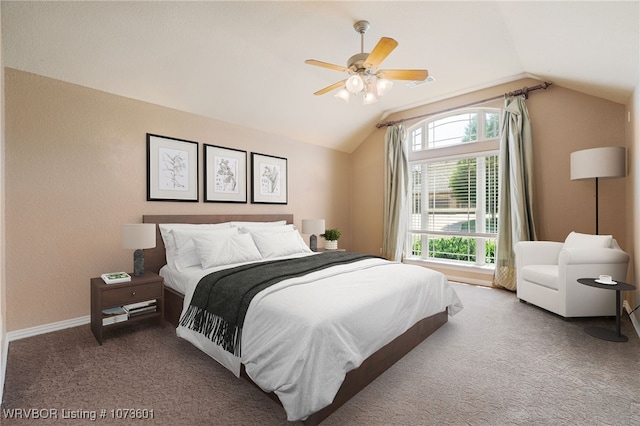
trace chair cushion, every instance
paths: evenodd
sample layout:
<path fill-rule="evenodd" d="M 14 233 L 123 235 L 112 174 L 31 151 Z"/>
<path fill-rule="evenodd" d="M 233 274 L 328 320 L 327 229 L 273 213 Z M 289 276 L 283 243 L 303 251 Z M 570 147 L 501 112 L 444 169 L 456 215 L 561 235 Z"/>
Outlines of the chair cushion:
<path fill-rule="evenodd" d="M 563 248 L 611 248 L 613 239 L 611 235 L 598 235 L 584 234 L 572 232 L 567 236 Z"/>
<path fill-rule="evenodd" d="M 523 280 L 552 289 L 558 290 L 558 265 L 529 265 L 522 268 L 521 272 Z"/>

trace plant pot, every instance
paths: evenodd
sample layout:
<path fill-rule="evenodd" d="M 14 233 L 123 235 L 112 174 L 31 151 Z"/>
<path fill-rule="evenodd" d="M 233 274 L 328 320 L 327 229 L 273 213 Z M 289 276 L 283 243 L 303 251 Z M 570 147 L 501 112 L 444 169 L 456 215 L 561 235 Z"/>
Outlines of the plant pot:
<path fill-rule="evenodd" d="M 328 250 L 337 250 L 338 248 L 338 240 L 325 240 L 325 249 Z"/>

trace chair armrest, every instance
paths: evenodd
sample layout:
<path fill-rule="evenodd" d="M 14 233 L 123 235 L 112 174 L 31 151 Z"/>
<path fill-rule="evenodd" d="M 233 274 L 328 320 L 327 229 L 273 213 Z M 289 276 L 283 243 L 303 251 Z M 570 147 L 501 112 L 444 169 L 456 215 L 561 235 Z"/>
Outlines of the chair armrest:
<path fill-rule="evenodd" d="M 548 241 L 522 241 L 515 244 L 516 261 L 517 267 L 520 268 L 529 265 L 537 264 L 556 265 L 558 264 L 558 258 L 564 243 Z"/>
<path fill-rule="evenodd" d="M 610 248 L 568 248 L 566 249 L 562 249 L 559 256 L 559 265 L 578 264 L 615 264 L 622 263 L 627 264 L 629 261 L 629 255 L 625 252 L 621 250 Z"/>

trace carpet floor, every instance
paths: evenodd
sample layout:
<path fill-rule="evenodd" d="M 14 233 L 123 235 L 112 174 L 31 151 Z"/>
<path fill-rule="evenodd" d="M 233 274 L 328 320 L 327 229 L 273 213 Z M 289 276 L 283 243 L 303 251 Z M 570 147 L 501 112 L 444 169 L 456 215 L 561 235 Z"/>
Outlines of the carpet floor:
<path fill-rule="evenodd" d="M 568 321 L 528 304 L 520 303 L 512 292 L 453 283 L 466 308 L 327 419 L 322 425 L 640 425 L 640 341 L 628 317 L 623 313 L 622 330 L 630 339 L 628 343 L 612 343 L 593 338 L 584 332 L 584 326 L 599 325 L 615 329 L 614 319 L 584 319 Z M 187 342 L 176 337 L 173 327 L 140 323 L 107 331 L 104 344 L 99 346 L 87 325 L 10 342 L 0 425 L 19 425 L 152 424 L 157 425 L 290 425 L 281 407 L 244 380 L 237 378 Z"/>

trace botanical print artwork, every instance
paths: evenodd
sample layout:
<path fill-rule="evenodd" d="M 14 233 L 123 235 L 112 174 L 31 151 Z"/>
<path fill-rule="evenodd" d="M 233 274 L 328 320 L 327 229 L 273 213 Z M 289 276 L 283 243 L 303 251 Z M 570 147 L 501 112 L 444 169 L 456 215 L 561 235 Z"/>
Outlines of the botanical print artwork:
<path fill-rule="evenodd" d="M 189 172 L 188 167 L 189 155 L 188 151 L 159 147 L 159 153 L 161 172 L 159 176 L 159 187 L 161 190 L 182 191 L 189 191 L 189 184 L 188 178 Z"/>
<path fill-rule="evenodd" d="M 280 166 L 276 164 L 263 163 L 261 162 L 259 167 L 260 173 L 260 195 L 280 196 Z"/>
<path fill-rule="evenodd" d="M 287 167 L 287 159 L 263 154 L 251 153 L 252 180 L 251 199 L 251 203 L 276 204 L 287 204 L 287 178 L 288 174 Z"/>
<path fill-rule="evenodd" d="M 215 183 L 214 192 L 221 193 L 238 193 L 239 189 L 237 177 L 239 164 L 238 159 L 234 158 L 219 156 L 214 156 L 214 167 Z"/>

